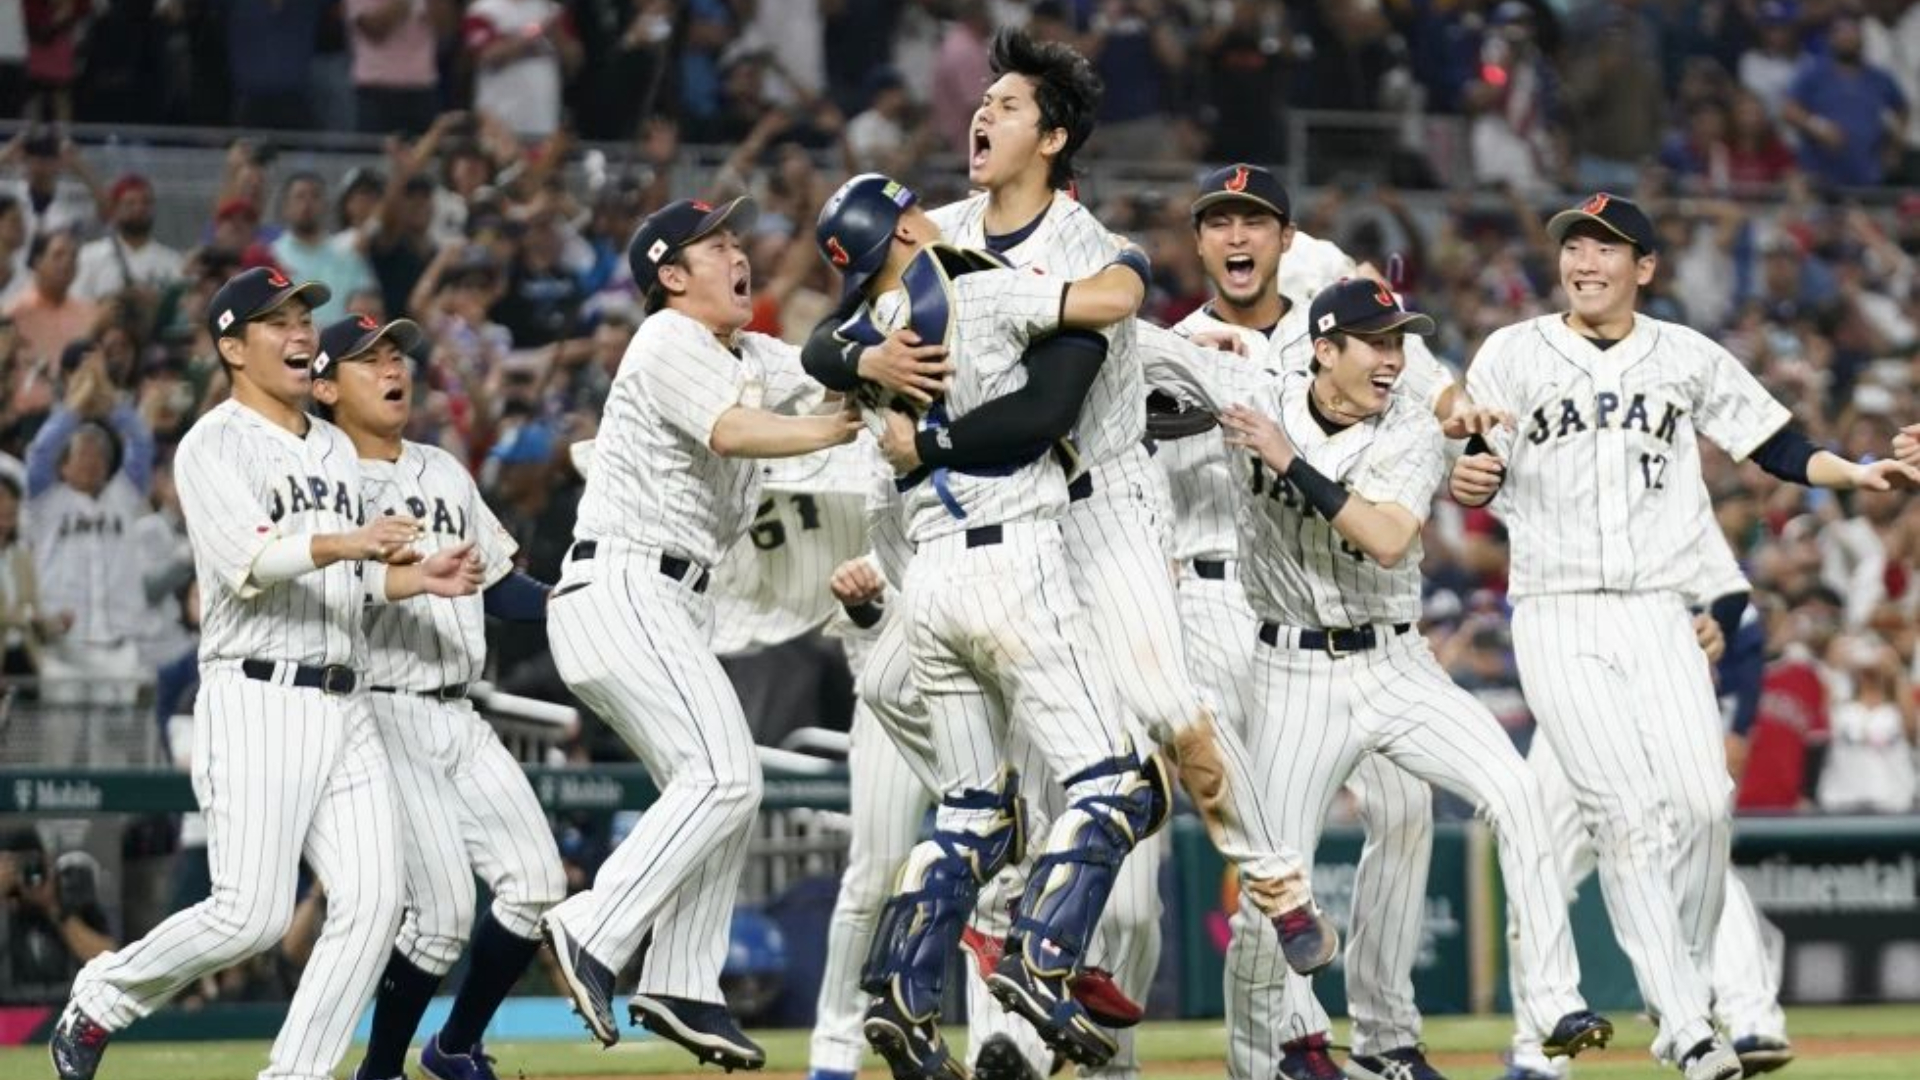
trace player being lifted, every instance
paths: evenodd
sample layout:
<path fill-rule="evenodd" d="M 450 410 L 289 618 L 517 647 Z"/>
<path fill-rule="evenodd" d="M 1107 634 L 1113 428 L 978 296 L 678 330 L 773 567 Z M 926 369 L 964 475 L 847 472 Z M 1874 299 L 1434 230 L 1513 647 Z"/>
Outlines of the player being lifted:
<path fill-rule="evenodd" d="M 356 1076 L 363 1080 L 402 1077 L 406 1051 L 437 987 L 472 939 L 472 960 L 447 1021 L 421 1048 L 420 1068 L 440 1080 L 493 1080 L 482 1042 L 485 1027 L 536 954 L 540 915 L 566 895 L 566 879 L 553 833 L 523 771 L 466 697 L 485 667 L 485 617 L 544 621 L 547 587 L 512 568 L 516 545 L 485 504 L 467 467 L 441 449 L 402 439 L 411 411 L 413 376 L 409 352 L 423 337 L 418 326 L 405 318 L 384 324 L 356 315 L 325 327 L 313 366 L 313 399 L 353 442 L 359 458 L 367 514 L 414 517 L 424 523 L 423 552 L 471 542 L 484 567 L 484 595 L 441 604 L 422 598 L 371 609 L 366 619 L 368 701 L 395 775 L 402 820 L 407 911 L 379 986 L 369 1042 Z M 476 872 L 485 878 L 493 902 L 475 930 Z"/>
<path fill-rule="evenodd" d="M 1160 826 L 1171 807 L 1163 778 L 1142 766 L 1125 734 L 1110 682 L 1084 644 L 1081 612 L 1070 587 L 1059 523 L 1069 501 L 1067 480 L 1042 439 L 1019 462 L 987 467 L 922 466 L 902 477 L 907 538 L 914 546 L 896 618 L 911 651 L 913 686 L 923 707 L 939 799 L 932 838 L 910 851 L 897 890 L 883 911 L 861 982 L 874 996 L 863 1030 L 899 1079 L 968 1076 L 946 1049 L 937 1025 L 946 969 L 981 886 L 1024 853 L 1025 808 L 1005 751 L 1009 725 L 1016 725 L 1066 787 L 1067 807 L 1051 825 L 993 984 L 995 996 L 1027 1018 L 1061 1053 L 1084 1064 L 1101 1065 L 1116 1049 L 1067 989 L 1126 853 Z M 991 255 L 939 245 L 940 231 L 902 184 L 866 174 L 844 184 L 822 210 L 819 233 L 824 254 L 844 254 L 848 288 L 866 296 L 877 331 L 911 325 L 923 339 L 947 342 L 955 367 L 945 394 L 924 413 L 924 430 L 936 432 L 1030 378 L 1068 372 L 1056 414 L 1063 431 L 1101 366 L 1106 343 L 1088 331 L 1131 316 L 1146 291 L 1146 259 L 1129 247 L 1094 274 L 1077 280 L 1013 271 Z M 897 442 L 911 442 L 913 422 L 890 408 L 885 419 Z"/>
<path fill-rule="evenodd" d="M 1336 934 L 1314 905 L 1299 858 L 1276 845 L 1237 735 L 1217 726 L 1188 673 L 1165 546 L 1167 504 L 1163 477 L 1145 449 L 1145 390 L 1130 321 L 1106 330 L 1109 351 L 1076 422 L 1073 441 L 1086 470 L 1074 479 L 1063 527 L 1073 585 L 1115 678 L 1123 705 L 1167 753 L 1220 850 L 1240 869 L 1248 892 L 1269 919 L 1280 920 L 1289 964 L 1301 971 L 1319 970 L 1336 955 Z M 1063 45 L 1039 44 L 1016 32 L 1003 32 L 994 38 L 989 60 L 996 75 L 974 117 L 969 179 L 985 192 L 928 213 L 949 242 L 993 252 L 1015 266 L 1071 277 L 1093 274 L 1112 256 L 1111 235 L 1067 191 L 1075 155 L 1090 133 L 1101 87 L 1086 59 Z M 948 366 L 913 355 L 922 338 L 897 333 L 877 347 L 835 334 L 836 326 L 822 325 L 806 348 L 807 369 L 829 385 L 846 390 L 868 379 L 925 402 Z M 922 432 L 917 451 L 925 464 L 986 464 L 1014 459 L 1047 404 L 1032 385 L 935 434 Z M 1156 847 L 1146 844 L 1127 861 L 1114 903 L 1129 909 L 1121 924 L 1148 936 L 1157 932 Z M 1139 998 L 1153 975 L 1150 964 L 1112 964 L 1122 989 Z M 1157 952 L 1107 934 L 1101 951 L 1108 957 L 1136 957 Z M 844 267 L 848 253 L 827 252 L 829 260 Z"/>
<path fill-rule="evenodd" d="M 1654 226 L 1633 202 L 1603 193 L 1551 218 L 1546 231 L 1559 248 L 1559 278 L 1570 309 L 1501 328 L 1487 339 L 1467 372 L 1473 398 L 1519 419 L 1517 432 L 1495 434 L 1492 454 L 1465 457 L 1456 466 L 1454 493 L 1470 505 L 1492 502 L 1510 532 L 1514 648 L 1527 701 L 1567 774 L 1596 849 L 1603 896 L 1650 1011 L 1661 1018 L 1653 1053 L 1692 1080 L 1732 1080 L 1743 1068 L 1710 1019 L 1710 965 L 1729 859 L 1731 786 L 1714 692 L 1685 601 L 1698 531 L 1699 435 L 1784 480 L 1828 488 L 1883 490 L 1920 481 L 1920 469 L 1894 459 L 1860 465 L 1816 448 L 1789 423 L 1790 415 L 1726 349 L 1687 327 L 1637 314 L 1636 298 L 1658 268 Z"/>
<path fill-rule="evenodd" d="M 402 915 L 402 851 L 392 772 L 362 691 L 362 607 L 427 594 L 469 596 L 481 578 L 471 541 L 447 546 L 422 559 L 412 546 L 424 528 L 416 516 L 381 517 L 362 526 L 361 477 L 352 443 L 339 429 L 304 412 L 316 349 L 310 308 L 330 298 L 324 284 L 291 282 L 276 270 L 254 268 L 227 281 L 208 303 L 208 331 L 232 380 L 233 396 L 197 421 L 179 445 L 174 470 L 205 610 L 199 656 L 202 687 L 195 702 L 193 782 L 209 834 L 210 898 L 167 919 L 141 940 L 96 958 L 81 971 L 50 1039 L 53 1062 L 60 1080 L 90 1080 L 111 1034 L 148 1015 L 192 982 L 279 943 L 293 917 L 300 862 L 305 861 L 328 891 L 328 916 L 261 1075 L 286 1080 L 326 1080 L 344 1055 Z"/>
<path fill-rule="evenodd" d="M 821 403 L 821 388 L 802 373 L 793 349 L 774 339 L 740 330 L 751 317 L 751 274 L 742 239 L 755 214 L 750 200 L 714 207 L 685 199 L 658 210 L 641 223 L 627 254 L 650 315 L 629 344 L 605 408 L 567 562 L 548 609 L 555 664 L 571 689 L 623 737 L 660 787 L 660 797 L 599 870 L 593 887 L 550 910 L 543 923 L 573 1001 L 596 1039 L 609 1046 L 620 1038 L 611 1003 L 614 979 L 651 929 L 654 938 L 629 1010 L 633 1019 L 706 1060 L 729 1068 L 759 1068 L 765 1056 L 740 1030 L 721 1000 L 719 984 L 739 878 L 762 788 L 760 766 L 738 697 L 708 645 L 713 606 L 706 592 L 711 569 L 745 530 L 758 503 L 759 459 L 796 456 L 851 440 L 860 427 L 854 412 L 785 416 Z"/>

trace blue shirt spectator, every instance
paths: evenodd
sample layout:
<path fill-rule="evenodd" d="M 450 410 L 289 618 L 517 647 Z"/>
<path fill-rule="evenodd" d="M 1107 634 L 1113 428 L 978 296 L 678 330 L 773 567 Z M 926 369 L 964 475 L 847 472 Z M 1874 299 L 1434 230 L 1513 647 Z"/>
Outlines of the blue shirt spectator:
<path fill-rule="evenodd" d="M 1841 18 L 1832 23 L 1828 55 L 1807 60 L 1794 80 L 1782 109 L 1784 118 L 1802 133 L 1799 161 L 1815 180 L 1833 186 L 1876 186 L 1885 178 L 1885 149 L 1903 124 L 1907 103 L 1892 74 L 1863 62 L 1861 33 L 1857 19 Z"/>

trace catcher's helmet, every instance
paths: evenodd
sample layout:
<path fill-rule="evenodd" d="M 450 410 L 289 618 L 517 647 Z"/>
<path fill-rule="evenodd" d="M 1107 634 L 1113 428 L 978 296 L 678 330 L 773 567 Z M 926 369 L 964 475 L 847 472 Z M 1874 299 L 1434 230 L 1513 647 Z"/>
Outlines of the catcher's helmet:
<path fill-rule="evenodd" d="M 818 219 L 815 238 L 822 254 L 843 276 L 843 298 L 852 296 L 884 265 L 894 228 L 903 211 L 917 202 L 913 192 L 898 182 L 878 173 L 865 173 L 848 180 L 825 202 Z"/>

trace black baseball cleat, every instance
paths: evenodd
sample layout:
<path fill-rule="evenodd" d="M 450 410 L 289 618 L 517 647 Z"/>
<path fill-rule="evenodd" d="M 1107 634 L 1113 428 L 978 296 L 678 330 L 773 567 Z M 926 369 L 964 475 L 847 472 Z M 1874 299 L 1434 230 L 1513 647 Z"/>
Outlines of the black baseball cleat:
<path fill-rule="evenodd" d="M 1021 948 L 1009 947 L 986 987 L 1003 1007 L 1027 1019 L 1050 1047 L 1071 1062 L 1094 1069 L 1106 1064 L 1119 1049 L 1114 1039 L 1094 1023 L 1083 1005 L 1073 998 L 1065 973 L 1047 975 L 1037 974 L 1025 960 Z"/>
<path fill-rule="evenodd" d="M 93 1080 L 112 1033 L 89 1017 L 74 1003 L 69 1003 L 56 1022 L 48 1045 L 58 1080 Z"/>
<path fill-rule="evenodd" d="M 612 971 L 589 953 L 573 938 L 559 919 L 550 914 L 541 921 L 542 932 L 560 967 L 564 985 L 575 1011 L 585 1022 L 591 1035 L 605 1047 L 612 1047 L 619 1041 L 620 1033 L 611 1006 L 614 978 Z"/>
<path fill-rule="evenodd" d="M 719 1066 L 729 1072 L 736 1070 L 758 1070 L 765 1065 L 765 1051 L 747 1037 L 724 1005 L 664 995 L 636 995 L 629 1002 L 631 1021 L 661 1037 L 684 1047 L 702 1062 Z"/>
<path fill-rule="evenodd" d="M 1004 1034 L 993 1034 L 983 1041 L 974 1059 L 973 1068 L 974 1080 L 1042 1080 L 1026 1060 L 1013 1039 Z"/>
<path fill-rule="evenodd" d="M 1755 1077 L 1783 1068 L 1794 1060 L 1794 1052 L 1790 1043 L 1784 1038 L 1762 1035 L 1750 1035 L 1737 1038 L 1732 1042 L 1732 1048 L 1740 1063 L 1745 1077 Z"/>
<path fill-rule="evenodd" d="M 1614 1035 L 1614 1025 L 1604 1017 L 1589 1010 L 1579 1010 L 1563 1016 L 1543 1042 L 1542 1049 L 1548 1058 L 1566 1057 L 1571 1058 L 1588 1049 L 1605 1047 Z"/>
<path fill-rule="evenodd" d="M 1338 954 L 1340 941 L 1337 930 L 1315 903 L 1309 902 L 1274 917 L 1273 923 L 1280 936 L 1283 954 L 1290 968 L 1301 976 L 1310 976 L 1330 966 Z"/>
<path fill-rule="evenodd" d="M 940 1032 L 937 1015 L 915 1018 L 898 1005 L 893 994 L 889 992 L 874 1000 L 867 1011 L 862 1026 L 862 1032 L 870 1046 L 884 1058 L 894 1080 L 969 1080 L 970 1075 L 964 1064 L 953 1057 Z"/>

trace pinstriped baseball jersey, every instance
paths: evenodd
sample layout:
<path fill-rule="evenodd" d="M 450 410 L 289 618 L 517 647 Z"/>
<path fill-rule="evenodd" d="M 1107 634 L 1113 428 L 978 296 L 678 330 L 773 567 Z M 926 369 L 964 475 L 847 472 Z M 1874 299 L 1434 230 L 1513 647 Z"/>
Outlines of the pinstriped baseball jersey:
<path fill-rule="evenodd" d="M 1700 471 L 1696 434 L 1705 436 L 1742 461 L 1787 422 L 1790 415 L 1728 351 L 1688 327 L 1637 315 L 1630 335 L 1603 351 L 1553 313 L 1501 329 L 1489 337 L 1468 371 L 1468 388 L 1477 402 L 1510 412 L 1518 421 L 1518 432 L 1499 431 L 1491 441 L 1506 463 L 1507 480 L 1493 507 L 1509 528 L 1513 553 L 1510 592 L 1516 598 L 1559 592 L 1686 590 L 1697 564 L 1691 550 L 1698 540 Z"/>
<path fill-rule="evenodd" d="M 1237 458 L 1229 453 L 1219 428 L 1195 436 L 1161 443 L 1156 459 L 1167 474 L 1175 513 L 1171 554 L 1177 560 L 1238 558 L 1237 509 L 1247 482 Z M 1307 341 L 1306 303 L 1293 303 L 1270 334 L 1221 322 L 1204 305 L 1175 325 L 1173 332 L 1186 336 L 1205 330 L 1226 330 L 1237 334 L 1246 344 L 1250 354 L 1245 358 L 1223 355 L 1222 363 L 1240 363 L 1268 378 L 1277 378 L 1290 362 L 1284 355 L 1291 341 Z M 1145 349 L 1148 336 L 1143 332 L 1140 345 Z"/>
<path fill-rule="evenodd" d="M 1703 481 L 1698 486 L 1698 508 L 1695 515 L 1700 537 L 1691 545 L 1699 560 L 1699 568 L 1693 577 L 1687 593 L 1689 604 L 1704 606 L 1721 597 L 1738 592 L 1751 592 L 1752 587 L 1741 568 L 1712 510 L 1710 495 Z"/>
<path fill-rule="evenodd" d="M 1058 326 L 1065 280 L 1029 271 L 981 270 L 953 277 L 948 285 L 953 323 L 948 358 L 954 368 L 943 401 L 948 419 L 956 420 L 986 402 L 1024 386 L 1028 375 L 1021 359 L 1030 341 Z M 908 538 L 916 544 L 958 531 L 991 524 L 1059 518 L 1067 503 L 1066 481 L 1060 466 L 1048 454 L 1005 476 L 972 475 L 954 470 L 917 484 L 905 493 Z M 909 309 L 905 290 L 896 290 L 876 298 L 873 308 L 876 323 L 885 333 L 907 324 Z"/>
<path fill-rule="evenodd" d="M 1417 621 L 1421 615 L 1421 549 L 1417 537 L 1399 565 L 1390 569 L 1376 564 L 1343 538 L 1282 478 L 1259 465 L 1240 515 L 1243 584 L 1252 607 L 1263 619 L 1295 627 L 1344 627 Z M 1444 440 L 1435 418 L 1411 402 L 1393 397 L 1384 413 L 1328 436 L 1308 412 L 1309 375 L 1294 371 L 1263 390 L 1251 405 L 1279 422 L 1298 452 L 1317 470 L 1370 502 L 1398 504 L 1424 522 L 1445 469 Z"/>
<path fill-rule="evenodd" d="M 795 348 L 768 336 L 742 332 L 731 350 L 703 325 L 671 308 L 648 317 L 629 344 L 609 394 L 575 528 L 577 539 L 615 539 L 663 550 L 713 567 L 745 529 L 756 508 L 760 474 L 757 461 L 719 456 L 708 446 L 713 426 L 722 414 L 736 405 L 789 412 L 818 403 L 823 389 L 804 376 Z"/>
<path fill-rule="evenodd" d="M 753 522 L 715 571 L 713 586 L 715 608 L 714 651 L 722 656 L 787 642 L 823 625 L 839 609 L 826 584 L 838 565 L 867 551 L 865 491 L 870 472 L 869 452 L 852 443 L 812 454 L 763 462 L 761 496 Z"/>
<path fill-rule="evenodd" d="M 1307 307 L 1318 290 L 1329 284 L 1358 275 L 1358 266 L 1355 260 L 1331 241 L 1315 237 L 1296 227 L 1293 239 L 1280 265 L 1277 284 L 1279 293 L 1301 307 Z"/>
<path fill-rule="evenodd" d="M 31 500 L 22 516 L 28 545 L 33 554 L 41 610 L 54 613 L 69 612 L 75 617 L 66 639 L 83 643 L 107 643 L 135 636 L 148 615 L 135 524 L 148 512 L 143 499 L 124 474 L 115 474 L 97 496 L 90 496 L 61 482 Z"/>
<path fill-rule="evenodd" d="M 1091 387 L 1074 430 L 1074 442 L 1084 460 L 1090 464 L 1105 463 L 1133 453 L 1145 460 L 1139 446 L 1145 434 L 1145 387 L 1138 362 L 1132 355 L 1134 321 L 1128 320 L 1103 330 L 1110 343 L 1109 353 Z M 1037 227 L 1020 242 L 995 252 L 1018 269 L 1038 269 L 1062 281 L 1092 275 L 1111 262 L 1117 250 L 1113 236 L 1084 205 L 1059 191 Z M 983 226 L 989 198 L 983 193 L 929 212 L 949 243 L 967 248 L 992 249 Z"/>
<path fill-rule="evenodd" d="M 485 566 L 484 587 L 490 587 L 511 572 L 517 545 L 484 502 L 469 471 L 444 449 L 404 441 L 398 461 L 360 460 L 363 500 L 368 514 L 411 516 L 422 520 L 427 534 L 413 545 L 425 555 L 471 539 Z M 486 657 L 484 598 L 477 594 L 450 600 L 423 595 L 399 603 L 369 607 L 366 621 L 368 656 L 365 668 L 368 684 L 420 692 L 481 679 Z"/>
<path fill-rule="evenodd" d="M 203 606 L 200 662 L 248 658 L 318 665 L 351 664 L 360 638 L 362 575 L 360 563 L 345 561 L 263 588 L 249 579 L 254 560 L 277 537 L 351 532 L 362 522 L 361 475 L 355 448 L 344 433 L 326 421 L 310 417 L 306 436 L 295 435 L 232 399 L 212 409 L 191 427 L 175 454 L 175 478 L 193 552 Z"/>
<path fill-rule="evenodd" d="M 904 501 L 896 486 L 890 469 L 876 452 L 865 504 L 872 558 L 882 575 L 893 588 L 898 589 L 904 584 L 908 564 L 913 556 L 913 546 L 907 535 L 907 524 Z"/>

